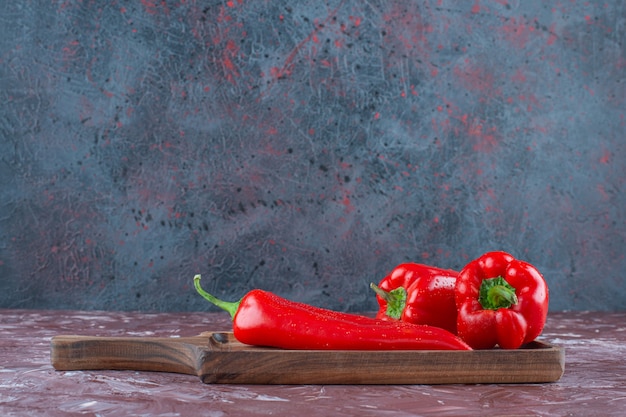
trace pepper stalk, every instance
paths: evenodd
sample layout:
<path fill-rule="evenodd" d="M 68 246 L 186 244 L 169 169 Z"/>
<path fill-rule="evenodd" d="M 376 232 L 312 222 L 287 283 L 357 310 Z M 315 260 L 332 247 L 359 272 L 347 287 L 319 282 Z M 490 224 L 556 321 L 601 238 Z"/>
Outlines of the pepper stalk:
<path fill-rule="evenodd" d="M 401 318 L 403 311 L 406 306 L 407 293 L 406 288 L 400 287 L 390 291 L 385 291 L 372 282 L 369 287 L 387 303 L 386 315 L 391 318 L 399 320 Z"/>
<path fill-rule="evenodd" d="M 484 309 L 489 310 L 497 310 L 501 308 L 508 308 L 518 303 L 518 299 L 515 293 L 515 288 L 510 285 L 502 276 L 499 276 L 494 278 L 484 279 L 481 284 L 479 292 L 479 302 Z"/>

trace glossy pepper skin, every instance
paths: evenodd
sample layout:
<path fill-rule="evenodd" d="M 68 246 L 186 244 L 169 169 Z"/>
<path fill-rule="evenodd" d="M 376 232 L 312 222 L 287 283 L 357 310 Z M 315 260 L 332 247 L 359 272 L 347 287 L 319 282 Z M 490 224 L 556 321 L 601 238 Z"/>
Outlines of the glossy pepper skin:
<path fill-rule="evenodd" d="M 194 284 L 199 294 L 212 303 L 229 312 L 233 319 L 233 334 L 239 342 L 251 345 L 275 347 L 285 349 L 310 350 L 472 350 L 469 346 L 455 335 L 443 329 L 430 326 L 416 325 L 398 321 L 391 322 L 354 314 L 336 312 L 288 300 L 263 290 L 253 290 L 248 293 L 238 302 L 234 303 L 221 301 L 204 291 L 199 285 L 200 275 L 195 275 Z"/>
<path fill-rule="evenodd" d="M 489 349 L 497 345 L 504 349 L 515 349 L 534 340 L 542 331 L 547 317 L 549 300 L 548 286 L 542 275 L 532 264 L 516 259 L 506 252 L 497 251 L 486 253 L 468 264 L 460 271 L 455 288 L 455 298 L 458 312 L 457 323 L 458 335 L 474 349 Z"/>
<path fill-rule="evenodd" d="M 417 263 L 404 263 L 395 267 L 377 286 L 372 283 L 371 288 L 377 293 L 377 300 L 380 307 L 376 317 L 382 319 L 396 319 L 415 324 L 423 324 L 442 328 L 456 334 L 457 320 L 457 314 L 455 302 L 455 286 L 458 272 Z"/>

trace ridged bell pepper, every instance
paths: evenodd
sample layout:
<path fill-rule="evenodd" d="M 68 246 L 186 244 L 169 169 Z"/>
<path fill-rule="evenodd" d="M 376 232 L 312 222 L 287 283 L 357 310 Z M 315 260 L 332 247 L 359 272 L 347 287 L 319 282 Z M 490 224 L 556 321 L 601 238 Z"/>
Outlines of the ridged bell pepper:
<path fill-rule="evenodd" d="M 504 349 L 515 349 L 532 341 L 541 334 L 547 317 L 549 300 L 548 286 L 541 273 L 532 264 L 516 259 L 506 252 L 496 251 L 487 253 L 467 264 L 459 273 L 455 288 L 455 299 L 458 312 L 457 323 L 457 331 L 459 336 L 474 349 L 489 349 L 497 345 Z"/>
<path fill-rule="evenodd" d="M 379 306 L 379 310 L 376 317 L 389 320 L 393 319 L 400 320 L 415 324 L 423 324 L 442 328 L 456 334 L 457 312 L 455 302 L 455 283 L 459 272 L 416 263 L 403 263 L 396 267 L 376 285 L 373 282 L 370 286 L 376 293 Z"/>

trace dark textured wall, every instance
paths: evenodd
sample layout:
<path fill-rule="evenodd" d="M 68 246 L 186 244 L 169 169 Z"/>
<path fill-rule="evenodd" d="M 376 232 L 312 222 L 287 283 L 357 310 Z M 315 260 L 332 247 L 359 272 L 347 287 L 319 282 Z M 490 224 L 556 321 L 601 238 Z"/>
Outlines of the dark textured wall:
<path fill-rule="evenodd" d="M 234 300 L 256 286 L 290 298 L 342 310 L 361 311 L 376 308 L 368 286 L 400 262 L 411 261 L 458 269 L 487 250 L 502 249 L 536 265 L 547 278 L 552 294 L 551 309 L 623 309 L 626 304 L 625 260 L 626 5 L 621 1 L 558 1 L 480 0 L 287 2 L 283 1 L 6 1 L 0 14 L 0 307 L 147 310 L 197 310 L 210 308 L 192 289 L 192 275 L 202 272 L 205 287 L 221 297 Z"/>

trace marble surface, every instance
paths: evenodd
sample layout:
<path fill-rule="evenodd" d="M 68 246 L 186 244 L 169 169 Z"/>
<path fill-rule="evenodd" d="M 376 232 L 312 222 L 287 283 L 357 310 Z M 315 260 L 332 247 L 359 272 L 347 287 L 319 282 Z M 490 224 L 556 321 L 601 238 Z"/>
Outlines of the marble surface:
<path fill-rule="evenodd" d="M 0 308 L 144 311 L 202 311 L 205 301 L 188 293 L 196 272 L 211 278 L 216 296 L 236 300 L 253 287 L 266 289 L 292 299 L 337 310 L 368 311 L 377 307 L 369 285 L 406 260 L 455 269 L 490 250 L 504 250 L 537 266 L 550 282 L 552 309 L 619 311 L 625 305 L 626 179 L 626 79 L 626 2 L 599 0 L 467 0 L 196 1 L 176 0 L 119 1 L 3 1 L 0 33 Z"/>
<path fill-rule="evenodd" d="M 6 417 L 28 415 L 51 416 L 208 416 L 212 417 L 269 415 L 278 416 L 310 415 L 373 416 L 558 416 L 575 415 L 622 416 L 626 401 L 626 313 L 580 312 L 556 312 L 550 314 L 545 330 L 540 339 L 565 348 L 565 373 L 559 381 L 547 384 L 481 385 L 346 386 L 316 385 L 291 386 L 207 385 L 194 376 L 164 373 L 125 371 L 55 371 L 50 364 L 50 338 L 60 334 L 115 336 L 158 336 L 163 337 L 192 336 L 207 330 L 229 330 L 228 315 L 219 313 L 165 313 L 153 314 L 124 312 L 28 310 L 0 309 L 0 414 Z"/>

